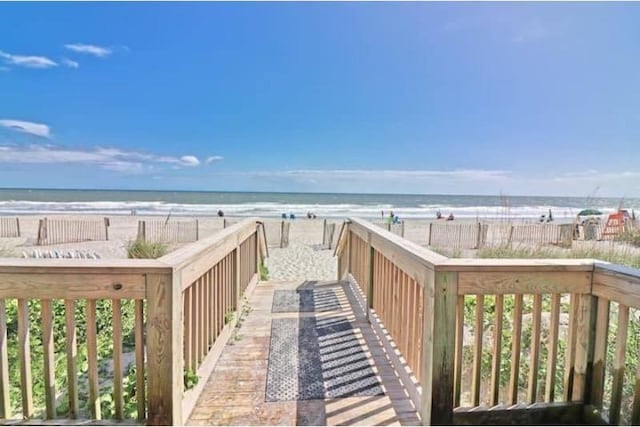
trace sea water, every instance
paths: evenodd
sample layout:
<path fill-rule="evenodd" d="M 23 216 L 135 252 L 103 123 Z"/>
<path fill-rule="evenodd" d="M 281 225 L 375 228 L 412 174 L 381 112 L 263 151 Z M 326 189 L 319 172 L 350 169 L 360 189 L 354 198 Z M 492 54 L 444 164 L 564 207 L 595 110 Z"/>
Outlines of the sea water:
<path fill-rule="evenodd" d="M 554 218 L 574 218 L 580 210 L 587 208 L 600 209 L 604 214 L 616 211 L 621 205 L 627 209 L 640 209 L 640 199 L 627 199 L 571 197 L 505 196 L 380 194 L 235 192 L 165 191 L 23 189 L 0 189 L 0 215 L 79 213 L 107 215 L 166 215 L 208 216 L 216 215 L 218 210 L 222 210 L 226 216 L 280 217 L 282 213 L 305 217 L 309 211 L 321 218 L 345 218 L 351 216 L 367 218 L 380 218 L 383 212 L 388 215 L 391 211 L 402 219 L 421 218 L 433 219 L 438 211 L 447 217 L 451 212 L 456 218 L 501 219 L 537 219 L 551 211 Z"/>

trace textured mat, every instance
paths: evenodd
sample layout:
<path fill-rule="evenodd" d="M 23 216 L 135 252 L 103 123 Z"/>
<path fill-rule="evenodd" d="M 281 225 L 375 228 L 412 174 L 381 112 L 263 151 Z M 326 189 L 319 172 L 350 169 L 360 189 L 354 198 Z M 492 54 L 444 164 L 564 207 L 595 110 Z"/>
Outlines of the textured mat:
<path fill-rule="evenodd" d="M 286 319 L 273 319 L 266 390 L 266 401 L 280 401 L 303 400 L 358 396 L 372 396 L 384 394 L 380 385 L 358 340 L 358 336 L 347 319 L 342 316 L 318 321 L 314 318 Z"/>
<path fill-rule="evenodd" d="M 318 290 L 316 289 L 300 289 L 298 290 L 276 290 L 274 293 L 272 312 L 276 313 L 283 312 L 315 312 L 334 311 L 343 309 L 335 290 L 331 289 Z"/>

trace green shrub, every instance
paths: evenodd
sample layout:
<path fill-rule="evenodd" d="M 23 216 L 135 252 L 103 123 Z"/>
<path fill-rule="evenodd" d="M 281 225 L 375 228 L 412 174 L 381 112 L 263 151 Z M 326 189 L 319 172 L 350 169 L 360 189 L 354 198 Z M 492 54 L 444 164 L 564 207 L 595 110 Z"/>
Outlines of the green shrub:
<path fill-rule="evenodd" d="M 155 259 L 161 257 L 167 253 L 167 245 L 159 242 L 150 242 L 143 240 L 136 240 L 130 243 L 127 249 L 128 258 L 141 259 Z"/>
<path fill-rule="evenodd" d="M 261 263 L 259 267 L 260 280 L 263 281 L 265 281 L 269 279 L 269 273 L 268 269 L 264 263 Z"/>

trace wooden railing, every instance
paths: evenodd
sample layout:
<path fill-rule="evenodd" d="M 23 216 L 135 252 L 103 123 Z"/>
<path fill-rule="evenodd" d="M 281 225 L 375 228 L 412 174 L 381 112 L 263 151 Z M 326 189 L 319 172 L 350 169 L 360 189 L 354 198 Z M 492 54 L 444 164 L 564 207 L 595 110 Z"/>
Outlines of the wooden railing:
<path fill-rule="evenodd" d="M 258 280 L 258 267 L 267 250 L 261 223 L 254 219 L 248 219 L 217 234 L 184 247 L 157 260 L 98 260 L 0 259 L 0 417 L 4 420 L 30 418 L 59 419 L 136 419 L 152 425 L 171 425 L 185 422 L 206 379 L 237 321 L 242 294 L 250 292 Z M 199 376 L 196 386 L 185 391 L 184 382 L 194 383 Z"/>
<path fill-rule="evenodd" d="M 640 417 L 640 271 L 591 260 L 561 259 L 544 260 L 448 259 L 418 246 L 363 220 L 351 219 L 343 225 L 336 250 L 339 279 L 349 278 L 361 291 L 362 301 L 370 321 L 380 336 L 425 424 L 449 424 L 518 423 L 525 424 L 574 422 L 639 424 Z"/>

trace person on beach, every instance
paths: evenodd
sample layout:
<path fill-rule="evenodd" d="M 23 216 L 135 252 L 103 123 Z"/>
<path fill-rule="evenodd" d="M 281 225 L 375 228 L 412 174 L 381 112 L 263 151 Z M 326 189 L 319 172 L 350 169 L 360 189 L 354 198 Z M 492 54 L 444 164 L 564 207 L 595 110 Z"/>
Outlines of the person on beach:
<path fill-rule="evenodd" d="M 447 221 L 452 221 L 454 220 L 454 216 L 453 213 L 449 213 L 451 214 L 447 217 Z"/>
<path fill-rule="evenodd" d="M 436 213 L 436 219 L 442 219 L 442 214 L 440 210 L 439 209 Z"/>

